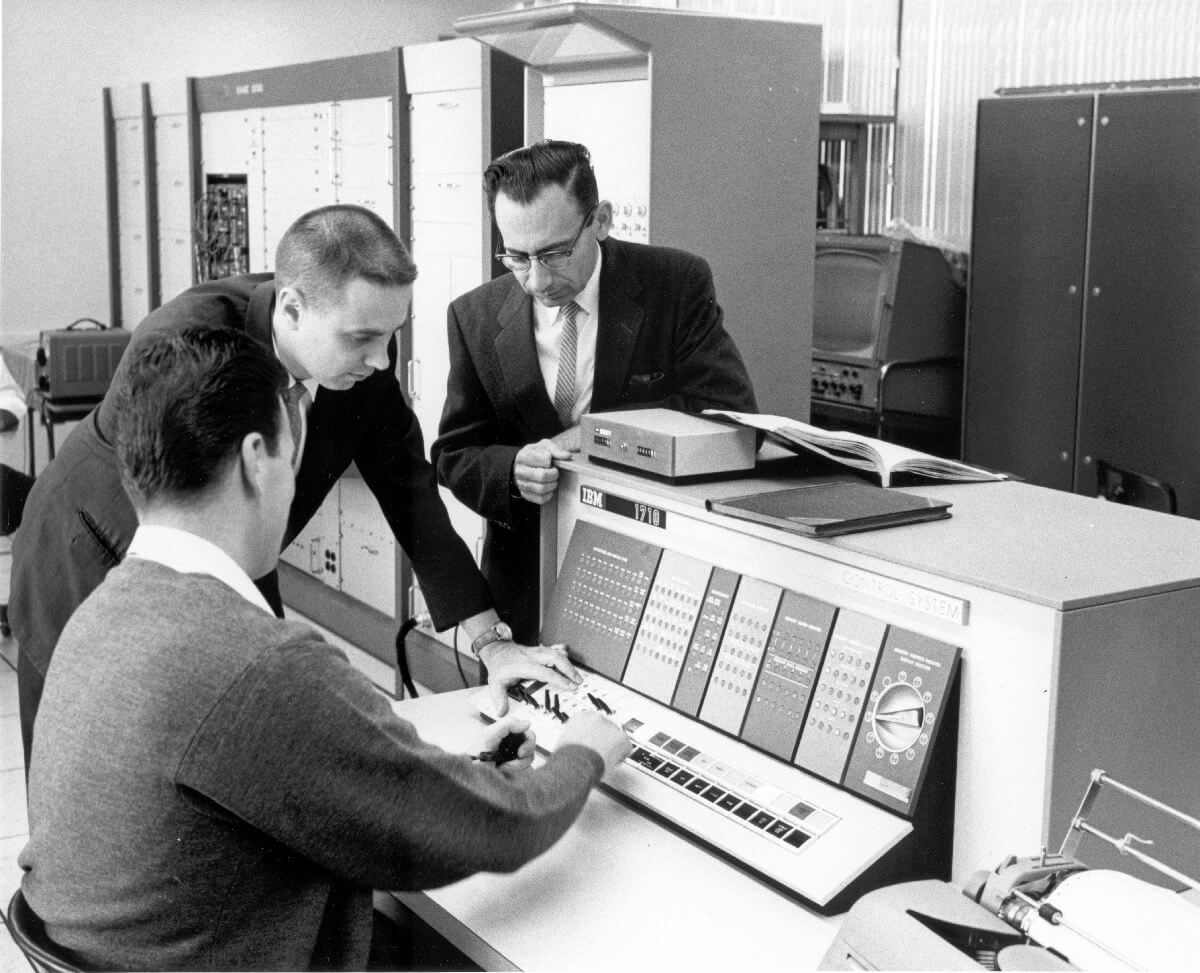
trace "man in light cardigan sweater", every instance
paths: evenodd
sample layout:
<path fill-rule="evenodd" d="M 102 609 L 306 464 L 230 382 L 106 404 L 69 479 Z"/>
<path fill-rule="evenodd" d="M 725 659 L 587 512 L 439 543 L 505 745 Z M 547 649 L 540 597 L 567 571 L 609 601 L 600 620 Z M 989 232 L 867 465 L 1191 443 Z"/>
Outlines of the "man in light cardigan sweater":
<path fill-rule="evenodd" d="M 127 557 L 82 604 L 61 634 L 39 713 L 29 778 L 30 840 L 20 856 L 24 893 L 53 940 L 84 964 L 104 968 L 176 969 L 363 968 L 368 962 L 374 888 L 419 889 L 445 884 L 480 870 L 513 870 L 555 843 L 577 816 L 591 787 L 629 751 L 621 729 L 598 717 L 566 725 L 562 744 L 542 768 L 530 770 L 531 737 L 509 765 L 480 764 L 425 744 L 342 654 L 304 624 L 276 619 L 251 580 L 273 568 L 293 496 L 293 455 L 302 436 L 302 416 L 286 406 L 287 375 L 268 349 L 234 328 L 194 325 L 158 335 L 138 349 L 119 390 L 118 459 L 140 522 Z M 484 745 L 528 726 L 509 719 L 493 728 Z"/>

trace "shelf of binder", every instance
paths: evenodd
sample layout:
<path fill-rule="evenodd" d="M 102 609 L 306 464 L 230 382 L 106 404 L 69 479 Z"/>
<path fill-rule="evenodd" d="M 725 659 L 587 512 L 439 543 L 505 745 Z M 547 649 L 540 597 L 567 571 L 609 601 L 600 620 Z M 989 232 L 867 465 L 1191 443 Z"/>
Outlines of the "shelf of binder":
<path fill-rule="evenodd" d="M 848 114 L 823 111 L 819 121 L 819 157 L 817 200 L 817 230 L 856 235 L 879 233 L 888 221 L 888 175 L 893 155 L 895 120 L 891 115 Z"/>

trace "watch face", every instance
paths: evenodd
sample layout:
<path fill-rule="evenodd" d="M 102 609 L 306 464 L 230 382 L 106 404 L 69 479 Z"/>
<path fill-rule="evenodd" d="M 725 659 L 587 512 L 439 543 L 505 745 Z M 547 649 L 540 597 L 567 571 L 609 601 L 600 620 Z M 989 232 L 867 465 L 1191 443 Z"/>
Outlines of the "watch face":
<path fill-rule="evenodd" d="M 513 636 L 510 626 L 502 622 L 498 622 L 494 627 L 494 630 L 501 640 L 511 640 Z"/>

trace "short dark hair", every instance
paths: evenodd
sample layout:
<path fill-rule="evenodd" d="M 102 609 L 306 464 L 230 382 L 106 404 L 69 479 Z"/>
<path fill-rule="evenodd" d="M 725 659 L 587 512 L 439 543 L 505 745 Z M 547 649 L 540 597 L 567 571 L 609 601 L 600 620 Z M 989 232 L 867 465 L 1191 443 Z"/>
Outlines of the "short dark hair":
<path fill-rule="evenodd" d="M 337 304 L 341 292 L 351 281 L 361 278 L 384 287 L 394 287 L 412 283 L 417 275 L 417 269 L 407 249 L 384 220 L 371 210 L 351 204 L 335 204 L 310 211 L 299 218 L 286 230 L 277 247 L 274 278 L 279 286 L 291 286 L 314 304 Z"/>
<path fill-rule="evenodd" d="M 495 159 L 485 171 L 483 181 L 489 207 L 494 211 L 495 198 L 500 192 L 519 205 L 529 205 L 548 185 L 559 185 L 577 200 L 583 213 L 590 213 L 599 203 L 597 184 L 588 149 L 582 144 L 564 141 L 543 140 L 509 152 Z"/>
<path fill-rule="evenodd" d="M 263 434 L 271 454 L 276 456 L 282 437 L 291 433 L 281 414 L 282 395 L 291 379 L 269 347 L 239 330 L 208 322 L 155 332 L 133 343 L 116 379 L 116 450 L 122 482 L 136 508 L 162 499 L 183 504 L 198 498 L 218 481 L 237 453 L 245 436 L 255 432 Z"/>

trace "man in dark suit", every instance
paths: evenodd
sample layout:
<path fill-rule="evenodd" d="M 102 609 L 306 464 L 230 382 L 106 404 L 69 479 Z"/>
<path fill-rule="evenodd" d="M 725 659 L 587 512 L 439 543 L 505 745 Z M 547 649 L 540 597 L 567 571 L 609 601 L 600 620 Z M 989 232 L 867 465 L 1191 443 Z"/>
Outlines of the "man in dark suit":
<path fill-rule="evenodd" d="M 214 321 L 247 332 L 273 349 L 291 377 L 293 398 L 308 397 L 307 430 L 284 542 L 288 544 L 312 517 L 341 474 L 354 462 L 377 500 L 421 583 L 434 625 L 441 630 L 458 623 L 487 667 L 498 706 L 505 708 L 504 686 L 526 675 L 569 689 L 568 677 L 577 677 L 562 649 L 516 645 L 499 621 L 489 589 L 464 542 L 453 531 L 424 448 L 422 432 L 396 381 L 396 333 L 407 319 L 416 270 L 405 248 L 382 219 L 362 207 L 334 205 L 304 215 L 287 230 L 278 247 L 275 274 L 249 275 L 198 285 L 151 313 L 137 328 L 125 356 L 158 330 Z M 114 451 L 115 409 L 111 394 L 76 428 L 32 488 L 14 544 L 9 613 L 18 644 L 19 703 L 27 768 L 35 716 L 55 643 L 72 612 L 124 556 L 138 522 L 121 484 Z M 275 572 L 256 582 L 278 615 L 283 613 Z"/>
<path fill-rule="evenodd" d="M 751 382 L 736 346 L 726 331 L 707 262 L 684 251 L 611 240 L 612 204 L 600 200 L 588 150 L 577 143 L 545 141 L 500 156 L 485 170 L 484 188 L 504 245 L 499 257 L 512 272 L 457 298 L 448 309 L 448 327 L 451 367 L 439 436 L 430 451 L 440 479 L 462 502 L 488 520 L 482 565 L 499 609 L 519 640 L 538 638 L 538 508 L 553 497 L 559 476 L 553 461 L 566 459 L 579 448 L 578 420 L 583 413 L 618 409 L 664 407 L 692 413 L 709 407 L 757 411 Z"/>

